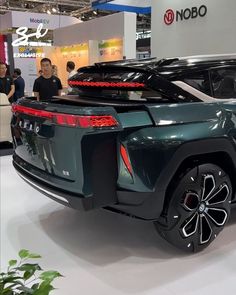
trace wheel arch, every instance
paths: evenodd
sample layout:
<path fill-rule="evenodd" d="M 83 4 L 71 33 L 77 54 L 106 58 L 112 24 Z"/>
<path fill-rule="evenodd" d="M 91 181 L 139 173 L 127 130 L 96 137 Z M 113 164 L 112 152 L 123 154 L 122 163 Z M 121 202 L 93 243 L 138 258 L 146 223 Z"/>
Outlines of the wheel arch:
<path fill-rule="evenodd" d="M 233 190 L 231 198 L 235 200 L 236 185 L 234 180 L 236 173 L 236 153 L 232 143 L 229 139 L 225 138 L 221 138 L 219 139 L 212 139 L 189 142 L 182 145 L 176 152 L 168 166 L 164 172 L 158 180 L 156 185 L 157 191 L 160 190 L 164 191 L 162 212 L 161 215 L 162 215 L 168 203 L 168 198 L 169 198 L 172 187 L 175 182 L 183 173 L 197 165 L 205 163 L 209 163 L 214 164 L 220 167 L 229 175 L 232 185 Z"/>
<path fill-rule="evenodd" d="M 161 222 L 161 217 L 166 204 L 167 199 L 166 196 L 174 177 L 180 173 L 182 168 L 187 164 L 192 163 L 192 158 L 196 159 L 199 163 L 207 159 L 209 163 L 209 156 L 217 163 L 217 159 L 224 159 L 230 165 L 231 177 L 236 173 L 236 152 L 232 142 L 227 138 L 210 138 L 212 139 L 197 140 L 184 143 L 178 148 L 171 158 L 169 162 L 162 171 L 156 182 L 152 192 L 138 193 L 143 202 L 133 205 L 122 203 L 113 206 L 118 210 L 146 220 L 157 220 Z M 119 201 L 123 195 L 122 199 L 133 199 L 137 198 L 137 192 L 133 191 L 118 191 Z M 226 169 L 228 173 L 230 169 Z M 224 170 L 225 166 L 221 168 Z"/>

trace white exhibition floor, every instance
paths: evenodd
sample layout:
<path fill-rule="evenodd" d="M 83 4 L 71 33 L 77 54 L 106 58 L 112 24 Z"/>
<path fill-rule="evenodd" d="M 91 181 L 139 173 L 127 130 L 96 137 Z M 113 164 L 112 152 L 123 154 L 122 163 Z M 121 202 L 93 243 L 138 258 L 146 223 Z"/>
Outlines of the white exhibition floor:
<path fill-rule="evenodd" d="M 51 295 L 76 295 L 99 294 L 103 295 L 130 294 L 158 294 L 162 295 L 173 294 L 184 295 L 235 294 L 236 262 L 236 211 L 232 211 L 232 219 L 215 242 L 202 253 L 193 255 L 186 255 L 170 246 L 158 236 L 152 224 L 102 210 L 98 210 L 90 212 L 78 212 L 55 203 L 26 184 L 16 173 L 11 164 L 11 156 L 0 157 L 1 182 L 1 268 L 5 268 L 8 260 L 15 258 L 19 249 L 26 248 L 43 256 L 39 263 L 45 270 L 54 269 L 60 271 L 65 277 L 55 281 L 54 285 L 57 289 Z"/>

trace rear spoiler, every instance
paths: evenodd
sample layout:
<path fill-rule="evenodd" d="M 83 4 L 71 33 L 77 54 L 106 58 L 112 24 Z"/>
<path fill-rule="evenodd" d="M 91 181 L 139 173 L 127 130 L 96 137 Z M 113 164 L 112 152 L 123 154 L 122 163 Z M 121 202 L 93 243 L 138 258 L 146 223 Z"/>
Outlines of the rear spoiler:
<path fill-rule="evenodd" d="M 123 66 L 110 64 L 109 63 L 105 65 L 101 64 L 97 64 L 93 66 L 85 67 L 81 68 L 75 75 L 71 77 L 68 81 L 69 86 L 80 89 L 104 89 L 130 90 L 146 90 L 147 86 L 145 82 L 147 80 L 151 73 L 141 69 Z"/>
<path fill-rule="evenodd" d="M 159 75 L 151 69 L 147 70 L 136 67 L 132 67 L 110 64 L 102 65 L 101 63 L 99 67 L 96 65 L 82 68 L 73 76 L 68 80 L 68 84 L 81 96 L 97 97 L 100 98 L 104 95 L 106 90 L 114 90 L 123 92 L 132 91 L 141 91 L 152 90 L 161 94 L 171 102 L 197 102 L 202 100 L 190 93 L 163 77 Z M 116 93 L 114 93 L 115 98 Z"/>

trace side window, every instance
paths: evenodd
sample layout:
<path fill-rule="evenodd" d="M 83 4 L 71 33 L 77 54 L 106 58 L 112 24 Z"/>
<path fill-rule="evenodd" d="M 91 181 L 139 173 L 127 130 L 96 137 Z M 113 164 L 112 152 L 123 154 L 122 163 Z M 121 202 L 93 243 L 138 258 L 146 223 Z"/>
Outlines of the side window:
<path fill-rule="evenodd" d="M 236 67 L 231 67 L 229 68 L 223 68 L 211 70 L 211 79 L 212 83 L 213 95 L 216 98 L 236 98 Z"/>
<path fill-rule="evenodd" d="M 183 76 L 181 80 L 194 88 L 206 94 L 211 96 L 211 89 L 209 79 L 209 75 L 207 71 L 203 72 L 198 72 L 191 74 L 190 74 Z"/>

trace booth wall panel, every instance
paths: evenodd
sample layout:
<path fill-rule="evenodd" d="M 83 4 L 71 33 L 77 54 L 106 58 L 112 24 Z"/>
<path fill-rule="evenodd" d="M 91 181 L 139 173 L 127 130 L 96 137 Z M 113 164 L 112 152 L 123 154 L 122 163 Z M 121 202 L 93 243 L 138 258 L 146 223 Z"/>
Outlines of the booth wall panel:
<path fill-rule="evenodd" d="M 236 7 L 236 0 L 230 0 L 225 1 L 219 0 L 206 0 L 202 1 L 186 0 L 152 0 L 152 31 L 151 50 L 152 56 L 163 58 L 163 57 L 182 56 L 205 54 L 215 54 L 236 53 L 236 40 L 235 35 L 236 19 L 235 15 Z M 203 17 L 189 18 L 191 19 L 176 22 L 176 21 L 169 25 L 165 25 L 164 18 L 165 13 L 169 8 L 174 11 L 194 7 L 199 7 L 202 5 L 207 6 L 207 14 Z"/>

